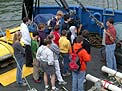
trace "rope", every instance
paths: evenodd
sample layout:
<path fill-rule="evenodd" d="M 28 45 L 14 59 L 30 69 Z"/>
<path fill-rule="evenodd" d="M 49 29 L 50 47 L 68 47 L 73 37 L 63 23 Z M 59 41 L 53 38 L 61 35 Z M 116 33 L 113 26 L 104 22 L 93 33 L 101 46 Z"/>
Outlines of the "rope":
<path fill-rule="evenodd" d="M 62 5 L 56 0 L 55 1 L 62 9 Z"/>
<path fill-rule="evenodd" d="M 65 9 L 68 13 L 69 11 L 69 10 L 67 2 L 65 0 L 61 1 L 63 0 L 60 0 L 60 4 L 59 1 L 55 0 L 55 1 L 59 6 L 60 7 L 63 9 Z M 62 5 L 61 6 L 61 4 L 62 4 Z"/>
<path fill-rule="evenodd" d="M 28 16 L 27 9 L 25 3 L 23 3 L 26 16 L 27 18 Z"/>
<path fill-rule="evenodd" d="M 92 13 L 86 8 L 84 6 L 80 1 L 76 0 L 73 1 L 77 2 L 83 9 L 83 10 L 89 13 L 91 18 L 95 21 L 98 26 L 100 26 L 100 27 L 105 29 L 104 25 L 95 17 L 94 18 L 94 14 L 93 16 Z"/>

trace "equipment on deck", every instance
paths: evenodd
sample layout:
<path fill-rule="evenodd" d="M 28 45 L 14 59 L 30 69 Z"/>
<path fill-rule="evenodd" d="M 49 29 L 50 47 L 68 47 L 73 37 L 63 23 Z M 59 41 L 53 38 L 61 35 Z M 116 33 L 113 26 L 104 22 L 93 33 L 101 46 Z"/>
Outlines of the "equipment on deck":
<path fill-rule="evenodd" d="M 102 71 L 108 73 L 109 75 L 109 81 L 110 79 L 113 83 L 114 84 L 117 86 L 121 87 L 122 85 L 122 73 L 116 71 L 105 66 L 104 65 L 101 69 Z"/>
<path fill-rule="evenodd" d="M 110 82 L 105 80 L 102 80 L 93 76 L 89 74 L 87 74 L 86 77 L 86 79 L 91 81 L 95 83 L 96 85 L 89 90 L 87 91 L 107 91 L 104 89 L 108 89 L 112 91 L 122 91 L 122 89 L 114 85 Z M 96 89 L 93 89 L 94 88 Z"/>
<path fill-rule="evenodd" d="M 112 75 L 117 77 L 122 78 L 122 73 L 116 71 L 105 66 L 102 66 L 101 70 L 104 72 L 105 72 Z"/>

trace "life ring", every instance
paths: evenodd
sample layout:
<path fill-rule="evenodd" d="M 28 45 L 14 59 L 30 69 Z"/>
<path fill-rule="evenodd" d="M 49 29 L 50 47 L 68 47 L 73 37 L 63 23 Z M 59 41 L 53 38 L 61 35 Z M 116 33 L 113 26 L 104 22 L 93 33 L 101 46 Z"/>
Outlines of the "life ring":
<path fill-rule="evenodd" d="M 98 21 L 102 22 L 102 16 L 99 12 L 95 12 L 93 15 Z M 91 24 L 95 24 L 97 23 L 93 20 L 95 19 L 91 19 Z"/>

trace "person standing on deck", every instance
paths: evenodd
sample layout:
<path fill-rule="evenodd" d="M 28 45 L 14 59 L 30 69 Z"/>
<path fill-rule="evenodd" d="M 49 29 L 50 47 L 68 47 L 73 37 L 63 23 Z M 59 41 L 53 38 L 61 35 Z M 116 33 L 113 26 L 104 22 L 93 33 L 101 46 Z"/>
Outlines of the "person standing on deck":
<path fill-rule="evenodd" d="M 77 30 L 76 26 L 71 26 L 69 29 L 71 33 L 70 40 L 72 46 L 76 41 L 77 35 Z"/>
<path fill-rule="evenodd" d="M 54 58 L 53 53 L 50 49 L 50 46 L 52 42 L 50 41 L 52 40 L 46 39 L 45 38 L 44 43 L 46 45 L 42 45 L 38 48 L 36 56 L 37 60 L 41 61 L 40 62 L 40 66 L 44 73 L 44 80 L 45 90 L 43 91 L 49 91 L 49 84 L 48 77 L 51 77 L 51 82 L 52 90 L 50 91 L 60 91 L 58 90 L 60 89 L 56 88 L 55 83 L 55 73 Z"/>
<path fill-rule="evenodd" d="M 64 13 L 60 10 L 58 10 L 55 17 L 51 17 L 53 18 L 47 22 L 48 24 L 47 23 L 49 31 L 52 32 L 50 31 L 54 30 L 54 27 L 57 25 L 61 26 L 60 25 L 60 19 L 63 17 Z"/>
<path fill-rule="evenodd" d="M 33 61 L 31 49 L 31 37 L 29 33 L 28 27 L 27 26 L 29 23 L 29 19 L 26 17 L 23 18 L 23 23 L 21 23 L 20 27 L 20 31 L 22 34 L 22 38 L 21 39 L 24 44 L 25 50 L 26 63 L 26 67 L 32 67 L 33 65 L 32 66 Z"/>
<path fill-rule="evenodd" d="M 82 49 L 78 52 L 78 56 L 80 60 L 80 65 L 81 65 L 79 70 L 77 71 L 72 71 L 72 91 L 84 91 L 84 82 L 86 71 L 87 65 L 85 64 L 91 60 L 91 58 L 90 54 L 88 54 L 86 50 L 83 48 L 82 47 L 83 42 L 83 38 L 80 34 L 76 39 L 76 43 L 74 43 L 72 48 L 70 50 L 70 54 L 74 53 L 73 52 L 73 49 L 75 53 L 80 49 Z"/>
<path fill-rule="evenodd" d="M 31 47 L 33 59 L 33 76 L 34 82 L 39 83 L 37 82 L 41 82 L 40 78 L 39 80 L 40 74 L 39 76 L 40 72 L 40 63 L 36 58 L 36 53 L 39 46 L 38 41 L 37 43 L 38 37 L 38 32 L 34 32 L 33 35 L 31 43 Z"/>
<path fill-rule="evenodd" d="M 59 42 L 60 36 L 59 31 L 60 27 L 61 26 L 57 25 L 54 27 L 54 31 L 51 33 L 54 35 L 54 39 L 53 42 L 59 46 Z"/>
<path fill-rule="evenodd" d="M 116 45 L 115 43 L 116 35 L 116 31 L 114 25 L 113 26 L 114 20 L 111 18 L 109 18 L 106 23 L 106 24 L 108 28 L 105 30 L 104 29 L 105 35 L 105 45 L 106 43 L 105 47 L 106 57 L 107 67 L 108 67 L 114 70 L 117 70 L 117 66 L 116 62 L 115 53 L 114 53 Z"/>
<path fill-rule="evenodd" d="M 61 28 L 62 26 L 62 30 L 64 30 L 69 31 L 70 25 L 70 23 L 69 23 L 71 19 L 69 14 L 65 14 L 63 18 L 64 18 L 64 23 L 63 21 Z"/>
<path fill-rule="evenodd" d="M 54 38 L 55 37 L 51 34 L 46 37 L 52 41 L 52 42 L 50 46 L 50 48 L 53 52 L 54 56 L 53 54 L 54 58 L 54 61 L 56 73 L 57 78 L 59 82 L 59 85 L 63 84 L 64 85 L 68 83 L 64 81 L 61 75 L 59 62 L 58 58 L 59 60 L 60 51 L 58 46 L 53 42 Z"/>
<path fill-rule="evenodd" d="M 39 37 L 39 46 L 44 45 L 44 38 L 45 40 L 47 36 L 44 30 L 45 30 L 45 24 L 44 23 L 40 23 L 38 26 L 39 31 L 38 29 Z"/>
<path fill-rule="evenodd" d="M 64 66 L 63 71 L 63 76 L 69 76 L 70 75 L 69 70 L 69 61 L 70 63 L 69 55 L 69 51 L 71 47 L 70 41 L 67 39 L 67 31 L 65 30 L 63 30 L 61 35 L 62 35 L 59 40 L 59 46 L 60 52 L 63 58 L 63 62 Z"/>
<path fill-rule="evenodd" d="M 91 45 L 89 39 L 89 31 L 87 30 L 83 30 L 82 33 L 83 38 L 83 42 L 82 46 L 90 55 L 91 53 Z"/>
<path fill-rule="evenodd" d="M 22 71 L 25 60 L 25 52 L 21 44 L 20 45 L 20 40 L 22 36 L 21 32 L 17 31 L 19 32 L 15 32 L 13 39 L 13 44 L 14 54 L 17 65 L 16 79 L 18 85 L 21 86 L 26 86 L 27 84 L 28 83 L 24 83 L 22 77 Z"/>

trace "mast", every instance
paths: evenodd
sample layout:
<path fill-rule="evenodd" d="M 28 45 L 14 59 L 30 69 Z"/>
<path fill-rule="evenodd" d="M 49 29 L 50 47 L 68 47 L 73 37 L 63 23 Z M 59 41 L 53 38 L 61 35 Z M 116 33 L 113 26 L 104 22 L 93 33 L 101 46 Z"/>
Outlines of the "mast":
<path fill-rule="evenodd" d="M 33 0 L 23 0 L 22 11 L 22 19 L 25 17 L 27 17 L 32 20 L 33 7 Z"/>

